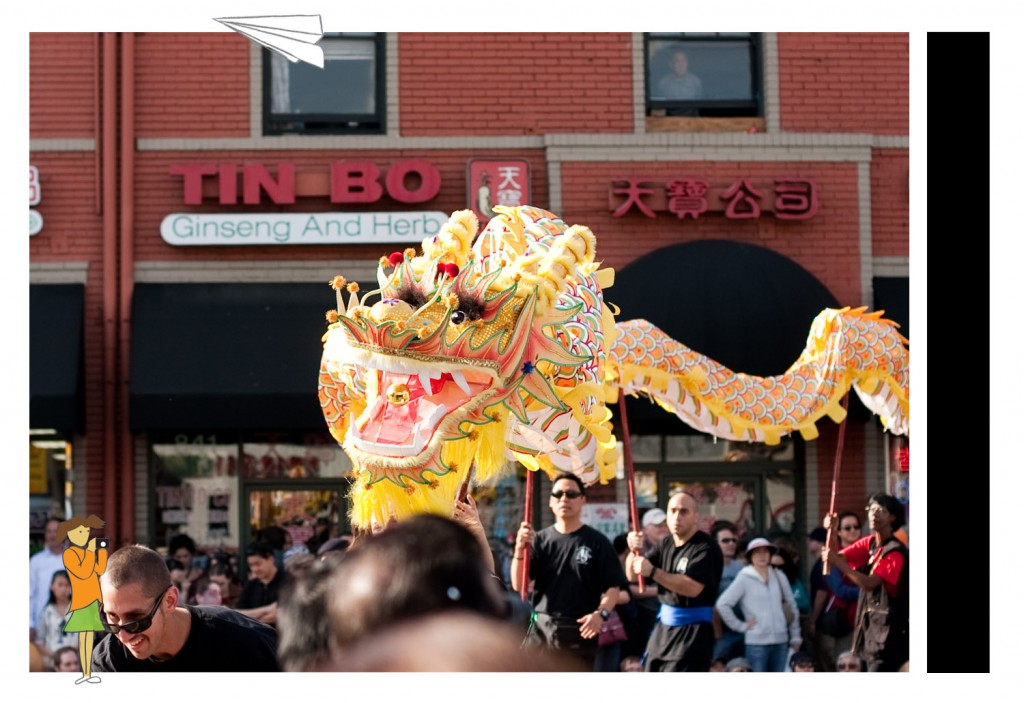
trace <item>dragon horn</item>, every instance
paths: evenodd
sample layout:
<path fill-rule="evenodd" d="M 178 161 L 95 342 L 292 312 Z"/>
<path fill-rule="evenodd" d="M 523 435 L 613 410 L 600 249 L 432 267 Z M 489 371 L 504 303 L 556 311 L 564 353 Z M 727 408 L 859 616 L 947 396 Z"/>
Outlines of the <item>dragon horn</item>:
<path fill-rule="evenodd" d="M 567 278 L 583 265 L 592 263 L 596 252 L 596 238 L 589 228 L 579 225 L 574 225 L 555 239 L 550 249 L 538 259 L 525 259 L 521 271 L 524 282 L 531 284 L 537 289 L 540 307 L 548 308 L 567 287 Z"/>

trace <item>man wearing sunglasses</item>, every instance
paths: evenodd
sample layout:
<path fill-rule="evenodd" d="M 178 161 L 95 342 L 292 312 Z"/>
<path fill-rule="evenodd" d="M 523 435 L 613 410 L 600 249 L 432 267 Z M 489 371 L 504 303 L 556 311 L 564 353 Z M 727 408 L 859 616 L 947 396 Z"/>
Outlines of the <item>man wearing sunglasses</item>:
<path fill-rule="evenodd" d="M 274 629 L 225 607 L 215 606 L 189 606 L 181 603 L 164 560 L 157 552 L 138 544 L 117 550 L 109 559 L 106 570 L 100 579 L 107 628 L 109 633 L 96 645 L 93 656 L 93 672 L 145 671 L 190 672 L 228 672 L 279 671 L 276 655 L 277 635 Z"/>
<path fill-rule="evenodd" d="M 738 531 L 734 523 L 724 520 L 719 520 L 712 525 L 711 536 L 717 543 L 723 555 L 723 569 L 718 591 L 718 595 L 722 595 L 745 565 L 735 558 L 738 544 Z M 714 660 L 720 658 L 726 661 L 743 656 L 745 651 L 744 633 L 731 630 L 715 609 L 713 613 L 713 628 L 716 639 L 712 656 Z M 738 605 L 734 610 L 739 618 L 744 618 Z"/>
<path fill-rule="evenodd" d="M 524 552 L 530 546 L 530 576 L 533 581 L 533 604 L 536 612 L 527 637 L 532 643 L 564 650 L 580 658 L 588 669 L 597 669 L 600 663 L 595 664 L 599 630 L 618 602 L 620 589 L 628 589 L 628 583 L 611 541 L 599 531 L 583 523 L 581 513 L 586 500 L 582 481 L 575 474 L 558 474 L 553 484 L 549 502 L 556 524 L 535 533 L 527 522 L 523 522 L 517 534 L 511 567 L 511 579 L 514 590 L 520 590 Z"/>
<path fill-rule="evenodd" d="M 699 516 L 697 500 L 679 488 L 670 493 L 667 509 L 669 536 L 642 555 L 631 552 L 626 561 L 626 574 L 630 579 L 637 573 L 658 584 L 660 604 L 659 617 L 649 638 L 644 671 L 691 671 L 708 672 L 713 658 L 714 637 L 712 618 L 723 568 L 723 553 L 710 535 L 698 529 Z M 641 550 L 644 536 L 639 532 L 630 532 L 627 540 L 631 550 Z"/>
<path fill-rule="evenodd" d="M 894 496 L 879 492 L 869 496 L 866 509 L 871 534 L 838 551 L 827 544 L 822 550 L 822 557 L 859 588 L 852 649 L 867 665 L 867 671 L 898 671 L 909 658 L 909 550 L 893 533 L 905 524 L 904 507 Z M 833 524 L 837 516 L 827 514 L 825 525 Z"/>
<path fill-rule="evenodd" d="M 838 654 L 851 650 L 856 604 L 859 594 L 858 587 L 837 569 L 831 570 L 827 577 L 823 574 L 823 562 L 820 557 L 821 549 L 828 541 L 827 532 L 823 527 L 817 527 L 811 534 L 820 538 L 816 553 L 820 555 L 812 567 L 810 575 L 813 604 L 810 620 L 814 627 L 807 633 L 814 641 L 820 671 L 832 671 L 836 669 Z M 861 538 L 861 519 L 856 512 L 842 510 L 837 518 L 839 549 L 845 549 Z"/>

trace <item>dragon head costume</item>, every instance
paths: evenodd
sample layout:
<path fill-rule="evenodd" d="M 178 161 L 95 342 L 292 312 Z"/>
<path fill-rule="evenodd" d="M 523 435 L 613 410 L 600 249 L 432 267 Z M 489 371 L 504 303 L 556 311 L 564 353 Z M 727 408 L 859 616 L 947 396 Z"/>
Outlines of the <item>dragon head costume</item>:
<path fill-rule="evenodd" d="M 766 378 L 737 374 L 674 340 L 643 319 L 616 324 L 602 294 L 613 283 L 613 271 L 598 268 L 595 236 L 586 226 L 568 226 L 550 212 L 531 206 L 501 207 L 482 231 L 472 210 L 457 211 L 436 235 L 423 240 L 420 253 L 411 248 L 379 260 L 378 289 L 364 294 L 339 276 L 330 282 L 337 292 L 337 309 L 329 311 L 319 376 L 319 399 L 329 430 L 354 463 L 351 522 L 362 529 L 425 511 L 449 516 L 461 485 L 489 482 L 515 459 L 532 470 L 573 472 L 588 484 L 612 479 L 618 457 L 606 402 L 616 401 L 619 392 L 643 393 L 693 427 L 729 439 L 777 443 L 780 437 L 797 430 L 808 440 L 816 436 L 815 422 L 825 414 L 839 422 L 845 415 L 839 401 L 852 386 L 892 433 L 907 434 L 909 413 L 909 352 L 894 323 L 860 309 L 825 310 L 814 322 L 804 353 L 784 375 Z"/>
<path fill-rule="evenodd" d="M 595 235 L 585 226 L 568 227 L 552 213 L 533 207 L 497 208 L 498 214 L 477 237 L 478 222 L 471 210 L 456 212 L 436 236 L 424 239 L 420 255 L 411 249 L 382 260 L 378 271 L 379 290 L 360 299 L 355 289 L 348 305 L 332 321 L 325 337 L 320 377 L 320 400 L 330 431 L 348 453 L 358 473 L 353 492 L 353 524 L 363 527 L 420 512 L 450 513 L 455 494 L 473 466 L 475 480 L 485 482 L 506 465 L 506 453 L 534 469 L 573 471 L 589 483 L 613 477 L 616 458 L 608 410 L 604 407 L 605 337 L 614 320 L 602 301 L 602 283 L 611 284 L 611 271 L 597 271 Z"/>

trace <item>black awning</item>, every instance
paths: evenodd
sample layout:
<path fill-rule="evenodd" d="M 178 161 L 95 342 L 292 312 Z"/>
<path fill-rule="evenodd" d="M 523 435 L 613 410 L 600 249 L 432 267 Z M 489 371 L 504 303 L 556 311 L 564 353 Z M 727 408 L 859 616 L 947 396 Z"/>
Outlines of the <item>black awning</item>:
<path fill-rule="evenodd" d="M 814 317 L 827 307 L 840 307 L 834 296 L 816 277 L 788 258 L 763 247 L 732 241 L 708 240 L 670 246 L 643 256 L 616 273 L 615 284 L 605 292 L 605 300 L 622 310 L 616 320 L 647 319 L 678 341 L 735 371 L 760 376 L 782 375 L 802 353 Z M 677 418 L 644 398 L 627 398 L 630 434 L 689 434 L 695 432 Z"/>
<path fill-rule="evenodd" d="M 885 310 L 884 318 L 891 320 L 900 325 L 899 332 L 909 340 L 910 336 L 909 327 L 909 277 L 874 277 L 872 281 L 874 296 L 874 310 Z"/>
<path fill-rule="evenodd" d="M 30 313 L 30 405 L 29 420 L 31 428 L 52 428 L 68 434 L 84 433 L 83 391 L 83 338 L 84 286 L 80 284 L 30 285 L 29 299 Z"/>
<path fill-rule="evenodd" d="M 324 425 L 317 395 L 318 370 L 322 349 L 321 338 L 327 327 L 325 312 L 335 306 L 335 295 L 326 282 L 305 284 L 285 283 L 251 284 L 137 284 L 134 289 L 130 400 L 130 423 L 133 430 L 321 429 Z"/>

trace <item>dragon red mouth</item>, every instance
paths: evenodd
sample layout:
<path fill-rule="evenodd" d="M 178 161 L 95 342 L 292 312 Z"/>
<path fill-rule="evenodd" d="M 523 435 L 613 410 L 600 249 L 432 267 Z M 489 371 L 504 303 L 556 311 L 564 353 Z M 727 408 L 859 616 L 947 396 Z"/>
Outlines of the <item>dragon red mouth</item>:
<path fill-rule="evenodd" d="M 487 373 L 471 370 L 442 371 L 435 369 L 425 369 L 416 375 L 387 370 L 371 369 L 376 376 L 376 383 L 367 382 L 367 408 L 350 428 L 346 438 L 350 444 L 365 453 L 378 456 L 399 457 L 417 456 L 425 451 L 442 421 L 463 409 L 469 402 L 491 387 L 493 378 Z"/>

